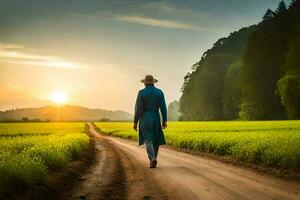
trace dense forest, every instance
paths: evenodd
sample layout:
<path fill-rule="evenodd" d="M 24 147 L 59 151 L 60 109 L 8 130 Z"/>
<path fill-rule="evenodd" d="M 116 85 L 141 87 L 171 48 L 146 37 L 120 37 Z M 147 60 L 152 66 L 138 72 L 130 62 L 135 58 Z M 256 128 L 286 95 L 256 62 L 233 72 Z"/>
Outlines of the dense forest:
<path fill-rule="evenodd" d="M 293 119 L 300 119 L 300 0 L 294 0 L 288 8 L 282 0 L 275 11 L 268 9 L 259 24 L 244 28 L 229 35 L 228 37 L 219 39 L 212 47 L 204 53 L 199 62 L 195 63 L 192 68 L 192 72 L 187 74 L 184 79 L 184 83 L 182 87 L 182 95 L 180 101 L 180 109 L 183 120 L 231 120 L 235 119 L 252 120 Z"/>

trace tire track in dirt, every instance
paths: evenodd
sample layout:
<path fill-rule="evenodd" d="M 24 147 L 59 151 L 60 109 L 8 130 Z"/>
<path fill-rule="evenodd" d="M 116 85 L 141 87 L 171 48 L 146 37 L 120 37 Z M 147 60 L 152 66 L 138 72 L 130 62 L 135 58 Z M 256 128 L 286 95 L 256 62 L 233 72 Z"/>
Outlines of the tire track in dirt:
<path fill-rule="evenodd" d="M 219 161 L 176 151 L 166 148 L 161 148 L 159 155 L 158 169 L 148 169 L 148 159 L 144 148 L 139 147 L 135 142 L 117 138 L 102 136 L 96 132 L 93 125 L 89 124 L 90 135 L 94 138 L 97 151 L 94 165 L 90 168 L 77 184 L 78 185 L 73 191 L 69 199 L 103 199 L 107 200 L 114 199 L 144 200 L 151 199 L 173 199 L 171 200 L 183 199 L 208 200 L 206 199 L 231 200 L 251 199 L 270 200 L 292 199 L 297 200 L 300 198 L 300 183 L 277 179 L 267 176 L 260 175 L 250 170 L 245 169 L 225 164 Z"/>
<path fill-rule="evenodd" d="M 162 147 L 160 150 L 158 158 L 158 168 L 151 170 L 152 176 L 156 177 L 161 186 L 167 191 L 173 191 L 170 193 L 174 196 L 169 199 L 184 199 L 207 200 L 211 199 L 228 200 L 240 200 L 247 199 L 251 200 L 255 199 L 264 200 L 296 200 L 300 199 L 300 182 L 283 180 L 268 176 L 258 174 L 248 169 L 241 168 L 236 166 L 228 165 L 216 160 L 197 156 L 181 152 L 175 151 L 171 149 Z M 145 167 L 146 156 L 144 150 L 137 146 L 136 142 L 113 137 L 108 137 L 116 146 L 129 155 L 134 155 L 137 161 L 140 165 Z"/>
<path fill-rule="evenodd" d="M 90 130 L 90 134 L 94 141 L 97 153 L 94 164 L 80 179 L 80 180 L 76 187 L 72 189 L 68 198 L 71 199 L 86 199 L 90 200 L 99 199 L 104 199 L 106 200 L 115 199 L 169 199 L 167 193 L 163 191 L 157 181 L 151 175 L 148 168 L 141 167 L 134 157 L 126 153 L 117 147 L 108 139 L 99 135 L 94 129 L 93 125 L 89 124 Z"/>
<path fill-rule="evenodd" d="M 87 199 L 91 200 L 96 199 L 121 199 L 126 197 L 126 178 L 118 152 L 109 142 L 90 131 L 90 134 L 93 138 L 95 146 L 96 153 L 95 160 L 93 165 L 85 174 L 80 177 L 80 183 L 72 190 L 71 195 L 68 199 Z"/>

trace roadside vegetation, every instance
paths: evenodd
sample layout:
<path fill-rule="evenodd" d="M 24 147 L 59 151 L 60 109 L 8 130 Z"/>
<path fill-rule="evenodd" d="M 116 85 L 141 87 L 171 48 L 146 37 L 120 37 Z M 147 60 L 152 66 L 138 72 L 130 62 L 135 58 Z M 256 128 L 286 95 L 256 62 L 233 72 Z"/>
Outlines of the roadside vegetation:
<path fill-rule="evenodd" d="M 300 121 L 236 121 L 234 122 L 170 122 L 165 132 L 167 144 L 175 147 L 202 152 L 213 153 L 220 156 L 231 156 L 236 159 L 242 161 L 247 162 L 266 167 L 272 167 L 280 169 L 285 169 L 299 171 L 300 167 Z M 138 139 L 138 134 L 132 128 L 132 123 L 120 122 L 121 123 L 112 122 L 94 123 L 103 134 L 129 139 Z"/>
<path fill-rule="evenodd" d="M 78 157 L 88 146 L 89 142 L 89 138 L 84 131 L 85 127 L 85 123 L 0 123 L 0 194 L 16 188 L 20 190 L 39 184 L 44 183 L 47 178 L 48 173 L 62 168 L 70 161 Z"/>

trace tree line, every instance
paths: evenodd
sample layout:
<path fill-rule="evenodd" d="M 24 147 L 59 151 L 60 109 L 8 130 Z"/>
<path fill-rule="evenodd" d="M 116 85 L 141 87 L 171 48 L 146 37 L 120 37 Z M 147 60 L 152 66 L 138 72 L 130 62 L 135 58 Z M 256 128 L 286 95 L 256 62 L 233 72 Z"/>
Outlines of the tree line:
<path fill-rule="evenodd" d="M 213 47 L 205 52 L 199 61 L 192 66 L 192 72 L 187 74 L 184 78 L 184 83 L 182 87 L 182 95 L 179 102 L 183 120 L 231 120 L 235 119 L 252 120 L 293 119 L 300 119 L 300 0 L 294 0 L 288 8 L 282 0 L 275 11 L 268 9 L 259 24 L 244 28 L 230 34 L 228 37 L 219 39 L 213 46 Z"/>

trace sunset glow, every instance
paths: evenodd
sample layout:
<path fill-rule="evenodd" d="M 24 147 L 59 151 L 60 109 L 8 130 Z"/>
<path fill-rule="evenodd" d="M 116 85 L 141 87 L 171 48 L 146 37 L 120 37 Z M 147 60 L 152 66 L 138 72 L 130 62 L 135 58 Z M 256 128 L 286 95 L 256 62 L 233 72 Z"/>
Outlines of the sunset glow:
<path fill-rule="evenodd" d="M 54 103 L 58 104 L 62 104 L 66 103 L 69 99 L 69 97 L 62 91 L 54 91 L 51 95 L 51 99 Z"/>
<path fill-rule="evenodd" d="M 174 1 L 170 0 L 116 0 L 112 1 L 76 0 L 71 5 L 69 0 L 30 0 L 26 1 L 18 0 L 0 2 L 0 21 L 1 25 L 0 42 L 0 110 L 13 109 L 19 107 L 36 107 L 47 106 L 49 102 L 75 104 L 91 108 L 100 108 L 110 110 L 122 110 L 133 113 L 137 92 L 145 86 L 140 81 L 147 74 L 151 74 L 160 81 L 155 85 L 164 91 L 167 103 L 180 99 L 184 76 L 191 71 L 193 64 L 200 60 L 202 54 L 212 47 L 219 38 L 227 37 L 232 32 L 248 26 L 260 22 L 267 8 L 275 10 L 278 2 L 274 0 L 254 0 L 250 1 L 234 0 L 221 1 L 205 0 Z M 56 90 L 64 92 L 57 94 L 53 95 Z M 65 96 L 70 96 L 68 101 Z M 292 0 L 286 0 L 287 4 Z"/>

